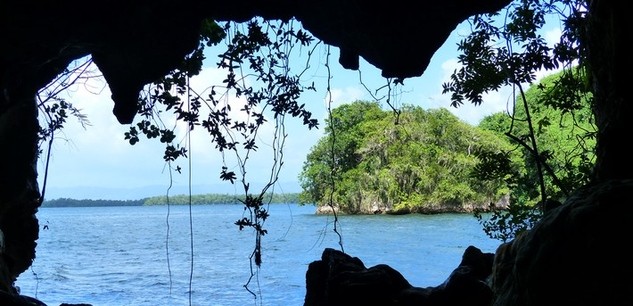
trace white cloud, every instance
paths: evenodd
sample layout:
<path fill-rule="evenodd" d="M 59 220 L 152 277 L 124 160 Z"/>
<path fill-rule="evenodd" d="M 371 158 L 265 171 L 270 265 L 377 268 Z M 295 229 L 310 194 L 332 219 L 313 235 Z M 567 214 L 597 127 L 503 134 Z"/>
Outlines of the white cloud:
<path fill-rule="evenodd" d="M 162 156 L 156 153 L 159 147 L 149 141 L 143 141 L 132 147 L 124 138 L 124 133 L 130 128 L 126 125 L 121 125 L 116 119 L 112 112 L 113 103 L 110 97 L 110 92 L 102 79 L 90 79 L 86 83 L 76 85 L 61 95 L 87 116 L 90 125 L 83 127 L 75 117 L 70 117 L 63 130 L 63 134 L 56 136 L 51 151 L 51 162 L 49 170 L 49 184 L 61 187 L 94 186 L 108 185 L 117 187 L 138 186 L 157 183 L 162 181 L 156 179 L 160 174 L 162 166 Z M 42 158 L 39 162 L 40 182 L 43 177 L 46 159 Z M 94 91 L 95 87 L 100 90 Z"/>
<path fill-rule="evenodd" d="M 341 105 L 354 102 L 355 101 L 363 99 L 366 95 L 366 90 L 362 89 L 357 86 L 349 86 L 341 88 L 333 88 L 330 92 L 326 93 L 324 100 L 324 106 L 327 107 L 335 108 Z"/>
<path fill-rule="evenodd" d="M 545 32 L 544 36 L 543 36 L 548 46 L 552 47 L 556 44 L 560 42 L 560 39 L 562 35 L 562 30 L 558 27 L 550 29 L 549 30 Z"/>
<path fill-rule="evenodd" d="M 476 126 L 484 117 L 500 111 L 505 111 L 508 103 L 508 99 L 511 95 L 511 90 L 508 88 L 502 88 L 501 90 L 487 93 L 483 95 L 483 104 L 477 105 L 467 103 L 457 107 L 451 107 L 450 94 L 442 94 L 439 90 L 421 102 L 424 107 L 429 109 L 438 108 L 445 108 L 462 120 Z M 450 75 L 457 69 L 461 67 L 456 58 L 451 58 L 441 63 L 442 76 L 440 84 L 450 81 Z M 441 88 L 439 84 L 436 88 Z"/>
<path fill-rule="evenodd" d="M 264 113 L 267 121 L 259 129 L 257 133 L 256 142 L 258 149 L 247 154 L 245 150 L 240 150 L 240 159 L 246 162 L 246 180 L 254 184 L 260 184 L 269 180 L 271 176 L 271 171 L 278 166 L 273 158 L 280 145 L 281 137 L 286 134 L 290 134 L 283 144 L 285 148 L 283 158 L 285 163 L 296 155 L 303 152 L 302 147 L 293 147 L 294 142 L 288 140 L 294 137 L 302 137 L 301 129 L 308 130 L 307 127 L 302 126 L 300 120 L 289 115 L 285 118 L 279 118 L 276 123 L 268 107 Z M 197 176 L 200 180 L 217 182 L 221 168 L 224 164 L 230 171 L 234 171 L 238 175 L 238 180 L 242 179 L 240 164 L 234 151 L 227 151 L 225 155 L 220 154 L 212 142 L 211 137 L 203 127 L 196 127 L 191 135 L 191 153 L 196 166 L 193 171 L 202 171 L 206 176 Z M 201 74 L 191 79 L 191 87 L 200 92 L 211 87 L 209 84 L 220 84 L 225 75 L 223 71 L 213 68 L 204 68 Z M 223 96 L 223 104 L 232 106 L 229 114 L 233 119 L 249 123 L 253 121 L 246 113 L 240 110 L 247 100 L 243 97 L 236 97 L 231 94 Z M 232 132 L 233 138 L 241 144 L 247 139 L 238 133 Z M 282 179 L 291 180 L 296 180 L 297 169 L 289 169 L 292 177 Z M 276 125 L 285 126 L 287 130 L 276 130 Z M 280 174 L 281 175 L 287 172 L 288 165 L 285 165 Z M 208 108 L 201 115 L 202 119 L 208 115 Z M 261 106 L 256 106 L 253 111 L 261 112 Z M 277 162 L 283 156 L 277 156 Z M 201 96 L 208 96 L 208 91 Z M 180 133 L 186 131 L 186 126 Z M 296 161 L 292 164 L 297 165 Z"/>

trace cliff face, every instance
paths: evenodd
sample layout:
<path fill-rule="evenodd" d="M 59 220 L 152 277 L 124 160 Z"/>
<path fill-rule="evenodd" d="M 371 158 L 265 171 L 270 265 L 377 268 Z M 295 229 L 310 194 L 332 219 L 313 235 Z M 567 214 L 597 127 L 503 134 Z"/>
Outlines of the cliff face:
<path fill-rule="evenodd" d="M 38 127 L 35 95 L 73 60 L 91 54 L 109 84 L 112 94 L 114 115 L 123 124 L 133 121 L 138 93 L 143 85 L 161 77 L 196 46 L 200 22 L 205 19 L 244 21 L 256 16 L 272 19 L 297 18 L 304 28 L 326 43 L 341 48 L 340 64 L 347 69 L 357 69 L 359 55 L 381 70 L 384 76 L 404 78 L 422 74 L 431 57 L 458 23 L 473 14 L 496 11 L 509 4 L 509 0 L 470 1 L 452 0 L 419 3 L 401 0 L 377 3 L 357 0 L 293 1 L 289 0 L 263 1 L 254 0 L 236 1 L 189 0 L 181 1 L 110 1 L 102 7 L 87 7 L 83 0 L 52 1 L 5 0 L 0 2 L 0 136 L 2 167 L 0 173 L 0 292 L 14 294 L 12 281 L 28 268 L 34 258 L 39 226 L 35 216 L 40 200 L 36 168 Z M 625 253 L 605 241 L 626 241 L 631 231 L 626 225 L 631 216 L 631 178 L 633 162 L 616 136 L 623 131 L 630 131 L 631 105 L 625 95 L 623 76 L 631 72 L 631 59 L 624 58 L 620 49 L 631 31 L 631 26 L 625 22 L 627 9 L 606 0 L 589 2 L 597 34 L 590 38 L 592 70 L 599 79 L 595 82 L 599 115 L 598 163 L 603 171 L 597 171 L 600 184 L 582 191 L 556 210 L 533 231 L 499 250 L 495 260 L 493 289 L 495 305 L 596 305 L 601 297 L 617 305 L 633 304 L 627 290 L 633 288 L 633 280 L 620 280 L 619 275 L 628 275 Z M 607 265 L 602 270 L 597 264 Z"/>

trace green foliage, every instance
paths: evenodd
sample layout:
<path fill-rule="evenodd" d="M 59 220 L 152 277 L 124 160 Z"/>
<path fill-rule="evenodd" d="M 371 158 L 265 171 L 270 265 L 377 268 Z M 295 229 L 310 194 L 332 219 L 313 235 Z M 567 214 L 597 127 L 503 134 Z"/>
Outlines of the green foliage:
<path fill-rule="evenodd" d="M 470 102 L 478 105 L 483 102 L 483 94 L 508 85 L 518 88 L 520 93 L 517 98 L 518 103 L 511 112 L 512 118 L 500 114 L 484 119 L 479 127 L 505 134 L 516 144 L 515 149 L 501 154 L 480 154 L 482 163 L 475 168 L 474 176 L 484 179 L 494 178 L 505 181 L 511 191 L 510 206 L 508 210 L 495 212 L 487 223 L 479 216 L 486 232 L 492 237 L 504 240 L 511 239 L 518 232 L 530 228 L 539 216 L 533 214 L 535 204 L 564 199 L 570 190 L 586 182 L 593 162 L 593 151 L 595 129 L 590 108 L 591 103 L 586 80 L 582 73 L 586 55 L 582 45 L 585 22 L 586 2 L 579 0 L 559 0 L 546 2 L 530 0 L 514 1 L 504 12 L 476 16 L 472 18 L 473 30 L 459 45 L 461 67 L 453 73 L 449 82 L 443 83 L 443 93 L 451 93 L 452 105 L 457 106 Z M 560 40 L 552 47 L 547 45 L 541 30 L 549 19 L 561 20 L 564 27 Z M 536 72 L 540 70 L 552 70 L 563 67 L 563 74 L 523 93 L 522 84 L 532 84 L 536 79 Z M 518 158 L 524 162 L 522 167 L 514 168 L 509 161 Z M 505 12 L 505 18 L 495 18 Z"/>
<path fill-rule="evenodd" d="M 530 229 L 543 215 L 541 210 L 537 207 L 531 207 L 524 205 L 513 204 L 517 202 L 511 199 L 511 203 L 505 210 L 501 211 L 495 207 L 491 207 L 492 212 L 488 214 L 481 211 L 476 211 L 474 216 L 484 224 L 483 230 L 486 234 L 493 239 L 497 239 L 504 243 L 513 239 L 518 235 Z M 486 222 L 482 222 L 485 218 Z"/>
<path fill-rule="evenodd" d="M 526 109 L 517 108 L 513 116 L 500 113 L 484 118 L 480 124 L 480 128 L 488 129 L 510 137 L 517 146 L 515 152 L 507 152 L 507 155 L 514 154 L 522 159 L 525 168 L 521 171 L 502 168 L 504 158 L 492 157 L 480 167 L 497 167 L 496 171 L 488 173 L 514 177 L 514 181 L 508 181 L 516 198 L 526 205 L 532 206 L 542 200 L 541 192 L 535 192 L 534 184 L 526 183 L 540 180 L 539 174 L 535 170 L 535 150 L 529 146 L 533 136 L 539 153 L 538 161 L 544 168 L 544 188 L 547 198 L 563 202 L 574 186 L 581 186 L 589 182 L 592 166 L 595 159 L 594 152 L 596 128 L 591 110 L 591 94 L 587 92 L 586 86 L 578 86 L 585 83 L 580 71 L 575 72 L 576 76 L 570 71 L 563 71 L 542 79 L 539 83 L 532 86 L 525 92 L 530 118 L 534 124 L 533 135 L 529 128 Z M 578 97 L 573 101 L 569 101 L 569 96 Z"/>
<path fill-rule="evenodd" d="M 507 190 L 498 182 L 483 182 L 470 175 L 477 159 L 477 152 L 501 152 L 507 143 L 493 133 L 479 130 L 461 121 L 445 109 L 426 111 L 420 108 L 406 105 L 401 109 L 396 122 L 392 112 L 382 110 L 377 102 L 358 101 L 333 109 L 331 119 L 326 122 L 326 135 L 318 141 L 307 156 L 300 177 L 303 190 L 301 200 L 325 205 L 329 204 L 331 194 L 333 203 L 344 213 L 365 213 L 375 211 L 421 211 L 443 209 L 447 211 L 461 211 L 470 205 L 485 205 L 489 202 L 498 200 Z"/>
<path fill-rule="evenodd" d="M 529 108 L 517 108 L 513 116 L 500 113 L 483 119 L 479 127 L 505 134 L 518 145 L 516 149 L 501 156 L 491 156 L 479 159 L 483 162 L 475 169 L 481 179 L 491 176 L 510 178 L 505 181 L 512 191 L 510 206 L 507 211 L 495 211 L 489 220 L 484 221 L 481 215 L 477 216 L 484 225 L 484 230 L 491 237 L 505 241 L 512 238 L 520 232 L 530 228 L 541 217 L 540 210 L 535 208 L 537 204 L 550 199 L 563 202 L 573 188 L 588 184 L 595 159 L 594 152 L 596 128 L 591 110 L 591 97 L 580 70 L 566 70 L 545 78 L 528 89 L 524 95 Z M 523 161 L 524 168 L 518 171 L 507 167 L 507 156 L 519 156 Z M 543 168 L 545 173 L 537 173 L 535 165 L 537 161 Z M 536 189 L 534 183 L 540 180 L 544 183 L 541 190 Z M 533 140 L 538 151 L 528 144 Z M 535 123 L 533 129 L 529 129 L 529 122 Z"/>

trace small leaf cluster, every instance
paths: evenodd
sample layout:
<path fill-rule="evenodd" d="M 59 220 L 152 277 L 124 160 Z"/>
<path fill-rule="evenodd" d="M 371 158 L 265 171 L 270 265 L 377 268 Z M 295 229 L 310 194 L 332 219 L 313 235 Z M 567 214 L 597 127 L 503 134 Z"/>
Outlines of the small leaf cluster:
<path fill-rule="evenodd" d="M 43 152 L 44 143 L 48 143 L 50 147 L 56 135 L 62 131 L 69 117 L 70 116 L 75 117 L 84 128 L 90 124 L 86 116 L 70 102 L 65 99 L 60 97 L 59 93 L 81 82 L 87 82 L 95 76 L 90 69 L 92 61 L 84 58 L 71 63 L 58 77 L 45 87 L 38 92 L 37 100 L 37 104 L 40 114 L 40 125 L 38 133 L 38 155 Z"/>

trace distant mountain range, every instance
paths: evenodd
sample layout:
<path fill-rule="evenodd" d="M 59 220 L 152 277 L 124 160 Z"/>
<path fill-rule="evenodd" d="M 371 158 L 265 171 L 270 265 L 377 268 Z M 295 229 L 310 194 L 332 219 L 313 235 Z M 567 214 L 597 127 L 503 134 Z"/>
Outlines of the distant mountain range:
<path fill-rule="evenodd" d="M 121 200 L 136 200 L 144 198 L 165 195 L 169 192 L 169 195 L 174 195 L 189 194 L 189 186 L 185 185 L 178 185 L 170 187 L 167 185 L 152 185 L 133 188 L 117 188 L 93 186 L 62 187 L 48 186 L 45 191 L 45 200 L 50 200 L 62 198 L 79 199 L 86 199 Z M 207 185 L 191 185 L 191 194 L 240 194 L 244 193 L 241 184 L 232 184 L 228 183 L 211 184 Z M 278 182 L 274 187 L 274 191 L 278 193 L 298 193 L 302 191 L 298 182 Z M 261 188 L 252 183 L 251 191 L 256 191 L 256 188 Z"/>

